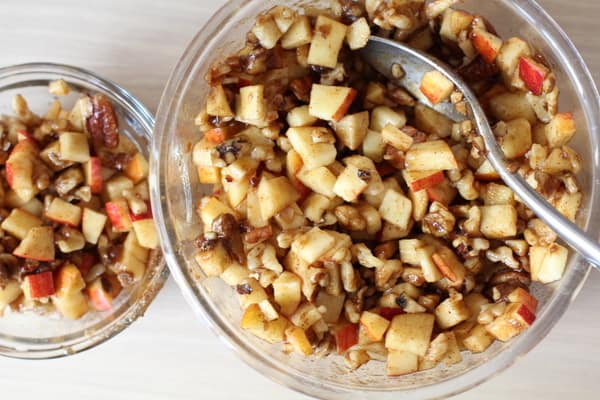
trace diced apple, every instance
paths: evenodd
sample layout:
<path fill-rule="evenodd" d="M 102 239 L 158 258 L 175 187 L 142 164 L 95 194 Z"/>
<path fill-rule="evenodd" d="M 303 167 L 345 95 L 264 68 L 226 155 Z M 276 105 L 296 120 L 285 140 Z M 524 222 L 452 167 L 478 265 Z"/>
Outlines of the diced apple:
<path fill-rule="evenodd" d="M 520 57 L 518 69 L 519 71 L 519 76 L 531 93 L 537 96 L 541 95 L 543 91 L 544 81 L 550 72 L 549 69 L 540 63 L 535 61 L 530 57 Z"/>
<path fill-rule="evenodd" d="M 575 193 L 564 193 L 557 199 L 553 201 L 553 204 L 557 210 L 570 220 L 573 222 L 575 222 L 578 212 L 581 206 L 582 200 L 582 192 L 577 192 Z"/>
<path fill-rule="evenodd" d="M 456 337 L 453 331 L 450 331 L 445 333 L 448 339 L 448 348 L 447 352 L 442 361 L 447 366 L 451 365 L 456 364 L 462 361 L 462 358 Z"/>
<path fill-rule="evenodd" d="M 31 228 L 41 226 L 43 222 L 39 218 L 29 213 L 18 208 L 14 208 L 11 212 L 2 222 L 0 226 L 6 232 L 20 240 L 24 239 Z"/>
<path fill-rule="evenodd" d="M 435 312 L 436 320 L 441 329 L 446 329 L 451 328 L 468 319 L 471 315 L 470 311 L 463 300 L 462 295 L 451 296 L 436 307 Z"/>
<path fill-rule="evenodd" d="M 279 177 L 271 179 L 262 178 L 258 188 L 257 194 L 262 216 L 264 220 L 267 220 L 274 216 L 282 210 L 294 203 L 300 198 L 300 195 L 291 183 L 286 177 Z"/>
<path fill-rule="evenodd" d="M 210 227 L 213 221 L 222 214 L 229 214 L 236 215 L 236 213 L 228 206 L 215 197 L 209 196 L 203 198 L 200 202 L 199 209 L 199 213 L 204 226 Z"/>
<path fill-rule="evenodd" d="M 299 16 L 289 28 L 286 32 L 281 39 L 281 44 L 284 49 L 295 49 L 311 43 L 313 36 L 312 28 L 308 16 Z"/>
<path fill-rule="evenodd" d="M 517 69 L 521 56 L 531 56 L 531 50 L 528 44 L 521 39 L 514 37 L 504 42 L 498 53 L 496 60 L 496 64 L 501 72 L 505 83 L 510 84 Z"/>
<path fill-rule="evenodd" d="M 275 302 L 280 306 L 282 314 L 286 316 L 292 315 L 298 307 L 301 301 L 301 280 L 298 276 L 291 272 L 285 271 L 272 283 Z"/>
<path fill-rule="evenodd" d="M 477 324 L 468 332 L 462 340 L 462 344 L 463 344 L 465 348 L 474 353 L 480 353 L 484 351 L 494 342 L 494 337 L 485 329 L 490 325 L 483 325 Z"/>
<path fill-rule="evenodd" d="M 122 198 L 124 190 L 133 189 L 134 185 L 133 181 L 127 177 L 123 175 L 117 175 L 107 180 L 103 179 L 105 182 L 104 187 L 104 191 L 109 201 L 113 201 L 117 199 Z"/>
<path fill-rule="evenodd" d="M 105 203 L 105 208 L 109 219 L 114 230 L 118 232 L 129 232 L 132 228 L 132 222 L 130 216 L 129 208 L 126 199 L 117 199 L 110 202 Z"/>
<path fill-rule="evenodd" d="M 382 138 L 384 142 L 403 152 L 409 150 L 413 143 L 413 138 L 401 130 L 397 128 L 391 124 L 387 124 L 382 131 Z"/>
<path fill-rule="evenodd" d="M 270 49 L 274 48 L 281 37 L 282 33 L 279 29 L 276 22 L 272 15 L 268 14 L 263 14 L 258 17 L 256 22 L 254 26 L 251 31 L 257 38 L 261 46 L 266 49 Z"/>
<path fill-rule="evenodd" d="M 470 39 L 474 47 L 484 60 L 489 64 L 494 63 L 503 43 L 502 39 L 486 30 L 475 27 L 470 34 Z"/>
<path fill-rule="evenodd" d="M 441 113 L 420 103 L 417 103 L 414 108 L 414 121 L 415 127 L 419 130 L 432 135 L 436 135 L 441 138 L 449 137 L 452 133 L 453 121 Z"/>
<path fill-rule="evenodd" d="M 84 208 L 82 216 L 82 231 L 85 238 L 87 242 L 93 244 L 97 244 L 99 238 L 106 224 L 107 216 L 101 213 L 95 211 L 89 208 Z"/>
<path fill-rule="evenodd" d="M 242 316 L 241 327 L 247 330 L 256 336 L 271 343 L 278 343 L 283 341 L 285 336 L 285 331 L 289 324 L 285 318 L 281 317 L 273 321 L 267 321 L 264 316 L 258 304 L 255 303 L 248 306 Z"/>
<path fill-rule="evenodd" d="M 136 184 L 148 178 L 149 168 L 148 162 L 142 154 L 138 152 L 131 159 L 124 170 L 124 174 Z"/>
<path fill-rule="evenodd" d="M 300 181 L 303 184 L 311 190 L 326 197 L 331 198 L 335 197 L 334 189 L 337 179 L 335 175 L 326 167 L 323 166 L 310 170 L 304 168 L 298 173 L 297 177 Z"/>
<path fill-rule="evenodd" d="M 415 192 L 410 189 L 408 194 L 413 204 L 413 219 L 418 222 L 423 220 L 428 211 L 429 205 L 429 196 L 427 190 L 422 190 Z"/>
<path fill-rule="evenodd" d="M 382 219 L 402 229 L 407 229 L 411 220 L 412 214 L 412 202 L 405 196 L 394 190 L 388 189 L 379 208 L 379 212 Z"/>
<path fill-rule="evenodd" d="M 496 171 L 488 160 L 485 160 L 478 168 L 475 173 L 475 177 L 478 179 L 488 181 L 492 181 L 500 179 L 498 172 Z"/>
<path fill-rule="evenodd" d="M 93 107 L 90 96 L 81 96 L 75 103 L 68 117 L 69 121 L 77 131 L 81 132 L 85 132 L 87 128 L 87 118 L 91 115 L 93 111 Z"/>
<path fill-rule="evenodd" d="M 33 182 L 33 159 L 34 145 L 27 141 L 20 141 L 15 147 L 6 161 L 5 168 L 6 179 L 8 184 L 22 201 L 26 202 L 30 200 L 36 195 L 37 191 Z"/>
<path fill-rule="evenodd" d="M 239 121 L 258 126 L 264 125 L 264 121 L 266 117 L 267 110 L 266 101 L 264 95 L 264 85 L 253 85 L 249 86 L 241 87 L 236 108 L 236 117 Z"/>
<path fill-rule="evenodd" d="M 527 120 L 523 118 L 519 118 L 508 122 L 507 123 L 501 122 L 496 126 L 496 132 L 502 131 L 503 135 L 500 136 L 499 143 L 507 159 L 513 159 L 520 158 L 528 152 L 532 144 L 531 126 Z"/>
<path fill-rule="evenodd" d="M 298 18 L 298 14 L 290 8 L 285 6 L 277 6 L 272 8 L 268 13 L 272 16 L 276 23 L 279 30 L 283 33 L 287 32 L 296 20 Z"/>
<path fill-rule="evenodd" d="M 132 225 L 141 246 L 152 250 L 157 249 L 159 245 L 159 241 L 155 223 L 153 219 L 140 219 L 142 220 L 133 221 Z"/>
<path fill-rule="evenodd" d="M 430 71 L 424 74 L 420 87 L 421 92 L 427 97 L 432 104 L 437 104 L 447 99 L 455 89 L 454 84 L 445 76 L 440 71 L 434 70 L 436 71 Z"/>
<path fill-rule="evenodd" d="M 445 180 L 445 176 L 443 171 L 430 170 L 420 171 L 413 171 L 403 170 L 403 177 L 408 185 L 412 191 L 417 192 L 421 190 L 430 188 L 439 184 Z"/>
<path fill-rule="evenodd" d="M 224 89 L 222 85 L 219 84 L 212 87 L 207 97 L 206 104 L 206 111 L 209 115 L 223 117 L 233 117 L 234 114 L 231 108 L 226 94 Z"/>
<path fill-rule="evenodd" d="M 362 17 L 353 22 L 347 29 L 346 37 L 346 41 L 348 45 L 351 50 L 357 50 L 366 46 L 368 42 L 369 38 L 371 34 L 370 28 L 366 18 Z"/>
<path fill-rule="evenodd" d="M 457 169 L 458 165 L 454 155 L 448 144 L 442 140 L 437 140 L 414 144 L 406 154 L 406 169 L 412 171 L 448 170 Z"/>
<path fill-rule="evenodd" d="M 440 35 L 442 39 L 448 42 L 457 42 L 459 33 L 469 29 L 473 20 L 473 15 L 461 10 L 456 10 L 449 8 L 444 12 L 440 29 Z"/>
<path fill-rule="evenodd" d="M 102 165 L 101 161 L 99 157 L 91 157 L 88 161 L 84 163 L 84 173 L 86 181 L 86 185 L 90 187 L 91 192 L 94 194 L 98 194 L 102 192 L 103 186 Z"/>
<path fill-rule="evenodd" d="M 29 299 L 38 299 L 47 297 L 53 295 L 55 292 L 54 280 L 53 275 L 51 271 L 47 271 L 40 273 L 36 274 L 28 275 L 23 278 L 23 290 L 25 293 L 25 297 Z"/>
<path fill-rule="evenodd" d="M 527 119 L 531 125 L 537 122 L 536 114 L 533 108 L 528 101 L 525 92 L 519 91 L 517 92 L 511 92 L 501 93 L 491 98 L 489 102 L 490 111 L 493 116 L 499 120 L 505 121 L 509 121 L 521 118 Z"/>
<path fill-rule="evenodd" d="M 409 374 L 418 371 L 419 361 L 418 355 L 408 351 L 396 350 L 392 350 L 388 352 L 386 367 L 386 372 L 388 376 L 399 376 Z"/>
<path fill-rule="evenodd" d="M 507 307 L 504 313 L 493 321 L 485 326 L 486 331 L 497 339 L 504 342 L 516 336 L 528 328 L 535 320 L 535 315 L 524 305 L 520 303 L 510 303 Z"/>
<path fill-rule="evenodd" d="M 56 239 L 56 244 L 62 253 L 71 253 L 83 249 L 86 243 L 85 239 L 82 233 L 78 230 L 73 228 L 68 227 L 64 227 L 61 229 L 62 237 Z"/>
<path fill-rule="evenodd" d="M 481 219 L 480 230 L 484 236 L 490 239 L 502 239 L 515 236 L 517 232 L 517 210 L 511 205 L 493 205 L 481 207 Z"/>
<path fill-rule="evenodd" d="M 39 261 L 53 261 L 55 258 L 54 235 L 52 227 L 43 226 L 39 227 L 33 227 L 28 231 L 26 236 L 12 253 L 17 257 L 33 259 Z"/>
<path fill-rule="evenodd" d="M 217 167 L 207 167 L 197 166 L 197 170 L 199 182 L 203 184 L 216 184 L 221 182 L 221 169 Z"/>
<path fill-rule="evenodd" d="M 446 247 L 439 247 L 432 256 L 432 259 L 439 270 L 445 277 L 455 284 L 460 284 L 463 282 L 465 275 L 465 268 L 456 255 L 452 250 Z"/>
<path fill-rule="evenodd" d="M 406 351 L 419 356 L 424 356 L 429 346 L 435 318 L 432 314 L 422 313 L 404 314 L 396 316 L 391 323 L 386 334 L 385 345 L 389 350 L 395 350 Z"/>
<path fill-rule="evenodd" d="M 79 269 L 74 265 L 70 263 L 66 263 L 57 270 L 54 277 L 54 286 L 56 290 L 56 297 L 67 297 L 74 293 L 79 292 L 85 288 L 86 284 Z"/>
<path fill-rule="evenodd" d="M 313 227 L 312 229 L 296 238 L 292 244 L 292 250 L 302 259 L 309 264 L 311 264 L 315 262 L 335 245 L 335 237 L 317 227 Z"/>
<path fill-rule="evenodd" d="M 362 151 L 365 156 L 369 158 L 375 162 L 382 162 L 385 151 L 386 144 L 383 140 L 382 134 L 373 130 L 369 130 L 363 141 L 362 146 Z"/>
<path fill-rule="evenodd" d="M 138 282 L 144 275 L 150 252 L 149 250 L 141 246 L 138 241 L 134 231 L 128 233 L 121 252 L 111 267 L 115 273 L 128 273 L 131 277 L 133 282 Z"/>
<path fill-rule="evenodd" d="M 345 115 L 356 97 L 358 92 L 353 88 L 338 86 L 330 86 L 317 84 L 313 84 L 310 97 L 309 110 L 310 115 L 328 121 L 332 121 L 339 122 Z"/>
<path fill-rule="evenodd" d="M 60 156 L 63 160 L 82 163 L 87 162 L 90 158 L 90 153 L 87 135 L 83 133 L 71 132 L 62 132 L 59 137 L 59 142 Z"/>
<path fill-rule="evenodd" d="M 4 287 L 0 287 L 0 317 L 1 317 L 6 306 L 16 300 L 20 297 L 22 293 L 22 289 L 18 282 L 14 280 L 10 280 Z"/>
<path fill-rule="evenodd" d="M 114 300 L 120 292 L 121 286 L 117 279 L 112 275 L 107 275 L 97 278 L 88 285 L 86 289 L 87 294 L 92 304 L 97 311 L 106 311 L 111 309 Z"/>
<path fill-rule="evenodd" d="M 367 179 L 369 177 L 368 172 L 359 169 L 353 165 L 348 165 L 340 175 L 339 175 L 333 188 L 333 192 L 338 196 L 348 202 L 354 202 L 368 186 Z"/>
<path fill-rule="evenodd" d="M 375 131 L 380 132 L 389 124 L 399 129 L 405 126 L 407 119 L 405 113 L 402 111 L 396 111 L 386 106 L 378 106 L 373 109 L 371 113 L 371 117 L 370 128 Z"/>
<path fill-rule="evenodd" d="M 361 315 L 360 321 L 361 325 L 365 328 L 367 334 L 372 341 L 377 342 L 382 340 L 390 324 L 390 322 L 385 318 L 375 313 L 367 311 L 364 311 Z"/>
<path fill-rule="evenodd" d="M 309 114 L 309 105 L 304 105 L 302 106 L 296 107 L 291 110 L 287 113 L 286 119 L 290 127 L 305 127 L 313 125 L 318 119 Z"/>
<path fill-rule="evenodd" d="M 544 127 L 544 131 L 549 147 L 560 147 L 566 145 L 572 138 L 576 131 L 576 127 L 573 114 L 569 113 L 558 113 L 552 118 L 551 122 Z"/>
<path fill-rule="evenodd" d="M 568 249 L 558 244 L 554 243 L 547 247 L 535 246 L 530 247 L 530 260 L 531 276 L 532 280 L 544 283 L 550 283 L 561 279 L 565 270 L 568 258 Z"/>
<path fill-rule="evenodd" d="M 334 124 L 334 129 L 339 140 L 343 144 L 351 150 L 357 150 L 362 145 L 364 140 L 367 135 L 369 126 L 369 111 L 364 111 L 356 114 L 347 115 L 338 122 Z"/>
<path fill-rule="evenodd" d="M 87 299 L 80 290 L 66 297 L 60 297 L 56 296 L 52 297 L 52 301 L 53 305 L 57 308 L 60 313 L 67 318 L 75 320 L 80 318 L 88 312 L 89 308 Z"/>
<path fill-rule="evenodd" d="M 526 290 L 520 287 L 518 287 L 512 292 L 507 296 L 508 300 L 512 303 L 520 303 L 524 305 L 528 308 L 531 313 L 535 314 L 537 309 L 538 302 L 536 298 L 533 296 Z"/>
<path fill-rule="evenodd" d="M 307 356 L 313 354 L 313 349 L 311 344 L 304 330 L 295 326 L 291 326 L 286 329 L 285 333 L 286 339 L 298 353 Z"/>
<path fill-rule="evenodd" d="M 344 40 L 346 36 L 347 26 L 323 15 L 318 15 L 308 57 L 308 63 L 314 65 L 330 68 L 336 68 L 339 53 L 342 48 Z"/>
<path fill-rule="evenodd" d="M 420 266 L 423 273 L 423 276 L 426 282 L 437 282 L 445 276 L 441 271 L 434 260 L 433 256 L 436 251 L 435 247 L 431 245 L 425 245 L 416 249 L 416 255 L 419 261 Z"/>
<path fill-rule="evenodd" d="M 325 313 L 322 314 L 323 321 L 329 324 L 337 323 L 343 310 L 344 304 L 346 298 L 346 294 L 333 295 L 328 293 L 327 290 L 320 290 L 315 300 L 315 306 L 319 308 L 322 307 L 325 309 Z"/>
<path fill-rule="evenodd" d="M 513 191 L 508 187 L 502 184 L 490 183 L 485 185 L 481 191 L 480 195 L 485 205 L 514 205 L 515 200 Z"/>
<path fill-rule="evenodd" d="M 288 129 L 286 134 L 295 151 L 301 156 L 304 165 L 309 169 L 314 169 L 322 166 L 326 166 L 334 162 L 337 154 L 336 148 L 333 143 L 321 142 L 314 142 L 314 137 L 332 135 L 328 129 L 320 127 L 298 127 Z"/>
<path fill-rule="evenodd" d="M 359 335 L 358 330 L 358 325 L 354 324 L 347 324 L 342 327 L 337 329 L 335 333 L 335 336 L 338 354 L 343 354 L 350 348 L 357 344 Z"/>

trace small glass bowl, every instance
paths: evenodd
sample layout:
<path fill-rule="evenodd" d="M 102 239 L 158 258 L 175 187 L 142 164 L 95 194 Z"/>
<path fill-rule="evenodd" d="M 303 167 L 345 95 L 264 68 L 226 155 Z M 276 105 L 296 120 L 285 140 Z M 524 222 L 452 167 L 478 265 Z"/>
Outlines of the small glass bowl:
<path fill-rule="evenodd" d="M 143 280 L 130 289 L 124 290 L 114 302 L 111 310 L 101 312 L 91 311 L 82 318 L 75 321 L 64 319 L 55 315 L 39 315 L 32 311 L 21 313 L 6 311 L 4 316 L 0 318 L 0 355 L 28 359 L 41 359 L 61 357 L 77 353 L 95 346 L 115 336 L 143 314 L 163 285 L 168 276 L 168 271 L 161 253 L 155 251 Z M 44 63 L 33 63 L 0 68 L 0 114 L 12 115 L 11 100 L 16 93 L 23 94 L 33 112 L 40 114 L 45 113 L 54 98 L 48 91 L 48 83 L 61 78 L 69 84 L 71 91 L 68 96 L 59 98 L 64 108 L 69 109 L 82 94 L 102 93 L 110 99 L 118 116 L 120 132 L 133 141 L 147 158 L 154 120 L 151 113 L 129 93 L 115 84 L 101 78 L 90 72 L 70 66 Z"/>
<path fill-rule="evenodd" d="M 157 115 L 152 148 L 154 162 L 151 173 L 151 194 L 157 218 L 162 221 L 160 235 L 164 253 L 173 276 L 196 314 L 205 318 L 219 336 L 248 364 L 270 378 L 300 392 L 320 398 L 345 400 L 370 399 L 384 400 L 445 398 L 478 385 L 509 366 L 539 343 L 562 316 L 587 277 L 589 266 L 578 254 L 571 254 L 564 279 L 551 285 L 534 284 L 532 290 L 541 302 L 534 325 L 518 337 L 506 343 L 497 342 L 482 354 L 463 354 L 464 361 L 450 367 L 439 366 L 435 369 L 401 377 L 387 377 L 382 363 L 369 363 L 355 371 L 348 372 L 341 357 L 329 357 L 319 360 L 284 354 L 280 347 L 271 345 L 242 330 L 239 325 L 241 311 L 234 291 L 218 278 L 206 278 L 195 263 L 192 240 L 203 230 L 195 208 L 203 194 L 210 193 L 210 188 L 199 185 L 189 149 L 201 138 L 198 128 L 194 126 L 194 118 L 205 101 L 209 88 L 204 78 L 213 63 L 240 49 L 258 14 L 276 5 L 306 5 L 327 7 L 329 1 L 231 0 L 213 16 L 192 41 L 176 67 L 164 92 Z M 504 38 L 515 36 L 526 38 L 551 64 L 562 92 L 560 110 L 573 112 L 579 130 L 571 144 L 582 157 L 583 170 L 579 178 L 585 198 L 578 223 L 595 239 L 600 235 L 600 219 L 592 218 L 593 210 L 598 210 L 600 198 L 595 182 L 600 178 L 600 156 L 598 152 L 600 136 L 598 93 L 590 74 L 578 52 L 560 28 L 534 0 L 464 0 L 459 7 L 489 18 Z"/>

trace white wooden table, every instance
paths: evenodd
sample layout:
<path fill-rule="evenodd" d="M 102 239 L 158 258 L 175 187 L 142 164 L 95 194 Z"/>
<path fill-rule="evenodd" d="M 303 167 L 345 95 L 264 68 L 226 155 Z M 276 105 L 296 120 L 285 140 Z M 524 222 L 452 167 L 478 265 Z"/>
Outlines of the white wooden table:
<path fill-rule="evenodd" d="M 279 386 L 246 366 L 200 321 L 196 320 L 173 282 L 169 281 L 145 316 L 126 331 L 98 348 L 64 359 L 37 362 L 0 359 L 0 396 L 19 395 L 21 399 L 170 399 L 306 399 L 306 397 Z M 93 1 L 69 0 L 0 0 L 0 66 L 31 61 L 50 61 L 76 65 L 92 70 L 124 86 L 155 112 L 164 85 L 173 66 L 193 35 L 224 0 L 115 0 Z M 537 348 L 500 376 L 458 398 L 485 400 L 514 398 L 527 399 L 597 399 L 600 392 L 600 313 L 596 305 L 600 294 L 600 273 L 592 273 L 584 289 L 569 311 L 552 332 Z M 598 82 L 600 78 L 600 0 L 583 0 L 568 2 L 557 0 L 540 0 L 571 36 L 587 60 Z"/>

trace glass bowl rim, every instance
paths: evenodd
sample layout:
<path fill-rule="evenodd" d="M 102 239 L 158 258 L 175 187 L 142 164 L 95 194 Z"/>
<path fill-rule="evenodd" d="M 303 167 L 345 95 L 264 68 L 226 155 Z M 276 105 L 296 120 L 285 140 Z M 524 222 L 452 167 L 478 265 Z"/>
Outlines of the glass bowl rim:
<path fill-rule="evenodd" d="M 265 376 L 289 388 L 309 396 L 342 399 L 344 395 L 355 395 L 360 394 L 360 398 L 387 399 L 417 396 L 424 399 L 445 398 L 459 394 L 479 385 L 506 369 L 536 346 L 549 332 L 563 315 L 584 285 L 591 268 L 578 254 L 574 254 L 572 265 L 576 266 L 563 290 L 554 294 L 547 307 L 553 314 L 552 318 L 539 319 L 530 330 L 531 335 L 516 341 L 508 348 L 487 361 L 458 375 L 439 382 L 414 389 L 400 390 L 379 390 L 366 387 L 359 392 L 330 382 L 328 388 L 315 376 L 302 376 L 288 372 L 268 355 L 261 354 L 235 335 L 228 319 L 214 312 L 185 269 L 186 261 L 177 253 L 178 245 L 170 240 L 176 237 L 175 228 L 167 217 L 170 207 L 165 194 L 165 167 L 158 168 L 166 162 L 166 155 L 160 153 L 161 144 L 168 139 L 168 128 L 174 124 L 175 113 L 170 111 L 181 108 L 182 94 L 191 80 L 191 73 L 197 64 L 203 47 L 222 27 L 224 23 L 233 19 L 246 0 L 228 0 L 195 35 L 175 66 L 162 94 L 157 114 L 152 146 L 152 155 L 157 158 L 150 175 L 151 196 L 158 218 L 165 222 L 158 227 L 164 255 L 172 275 L 186 300 L 197 316 L 204 320 L 218 337 L 251 367 Z M 578 76 L 578 81 L 572 82 L 583 98 L 590 100 L 584 113 L 592 142 L 598 142 L 595 133 L 600 133 L 600 125 L 592 117 L 600 114 L 599 94 L 591 74 L 583 59 L 574 45 L 559 25 L 535 0 L 499 0 L 506 2 L 510 1 L 518 9 L 529 24 L 536 24 L 536 29 L 553 40 L 552 46 L 571 58 L 567 65 L 570 77 Z M 597 199 L 597 192 L 593 186 L 590 196 L 594 203 Z M 586 221 L 586 225 L 593 224 L 591 210 Z"/>
<path fill-rule="evenodd" d="M 153 277 L 141 291 L 136 301 L 128 306 L 125 310 L 108 324 L 102 326 L 92 333 L 75 336 L 67 335 L 67 340 L 59 342 L 47 341 L 42 344 L 17 342 L 14 346 L 4 345 L 0 346 L 0 355 L 10 358 L 39 360 L 59 358 L 76 354 L 97 346 L 114 337 L 128 327 L 138 318 L 143 315 L 165 283 L 170 273 L 162 256 L 158 255 L 156 271 Z M 51 75 L 53 79 L 63 76 L 67 81 L 71 78 L 85 82 L 99 92 L 110 93 L 126 111 L 128 115 L 133 115 L 141 125 L 142 130 L 136 130 L 136 133 L 144 136 L 146 140 L 151 141 L 154 124 L 154 118 L 151 112 L 129 92 L 117 84 L 85 69 L 69 65 L 47 62 L 33 62 L 0 67 L 0 81 L 17 78 L 15 83 L 3 89 L 27 87 L 24 83 L 37 81 L 29 77 L 39 75 Z"/>

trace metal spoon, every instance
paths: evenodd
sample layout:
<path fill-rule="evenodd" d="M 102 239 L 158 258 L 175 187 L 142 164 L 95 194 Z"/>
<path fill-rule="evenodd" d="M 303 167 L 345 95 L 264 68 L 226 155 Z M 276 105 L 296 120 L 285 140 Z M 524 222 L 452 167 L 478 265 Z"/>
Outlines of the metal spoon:
<path fill-rule="evenodd" d="M 367 46 L 361 50 L 363 58 L 380 73 L 406 89 L 419 101 L 445 115 L 456 122 L 467 119 L 464 115 L 458 113 L 450 102 L 446 101 L 433 106 L 419 88 L 424 74 L 436 69 L 453 82 L 457 90 L 463 93 L 464 98 L 470 106 L 471 117 L 475 122 L 478 132 L 483 138 L 487 151 L 487 158 L 503 180 L 526 205 L 559 236 L 562 240 L 579 253 L 598 269 L 600 269 L 600 245 L 577 226 L 560 213 L 527 183 L 521 175 L 507 168 L 507 163 L 502 150 L 499 146 L 485 114 L 479 103 L 477 98 L 466 83 L 446 65 L 426 54 L 397 42 L 377 37 L 371 37 Z M 400 65 L 404 74 L 400 79 L 395 78 L 393 71 L 395 65 Z"/>

